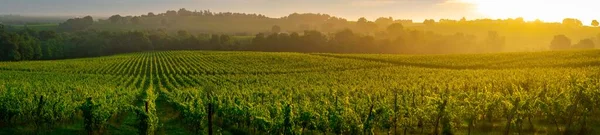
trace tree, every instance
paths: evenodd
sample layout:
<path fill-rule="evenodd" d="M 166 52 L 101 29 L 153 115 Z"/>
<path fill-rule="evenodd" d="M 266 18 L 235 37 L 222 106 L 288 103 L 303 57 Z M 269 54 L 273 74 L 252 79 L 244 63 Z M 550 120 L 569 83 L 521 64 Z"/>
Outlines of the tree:
<path fill-rule="evenodd" d="M 363 23 L 363 24 L 368 22 L 368 20 L 364 17 L 362 17 L 357 20 L 357 24 L 359 24 Z"/>
<path fill-rule="evenodd" d="M 373 31 L 377 30 L 378 25 L 373 22 L 368 21 L 366 18 L 362 17 L 360 18 L 359 19 L 356 24 L 358 28 L 358 31 L 362 33 L 369 33 Z"/>
<path fill-rule="evenodd" d="M 18 50 L 19 48 L 18 39 L 17 35 L 12 33 L 8 33 L 0 32 L 0 60 L 17 61 L 21 60 L 21 56 Z"/>
<path fill-rule="evenodd" d="M 431 25 L 435 24 L 435 20 L 431 19 L 428 19 L 424 20 L 423 24 L 427 25 Z"/>
<path fill-rule="evenodd" d="M 387 28 L 388 33 L 390 33 L 392 35 L 400 35 L 404 30 L 404 26 L 400 23 L 396 23 L 389 25 Z"/>
<path fill-rule="evenodd" d="M 258 33 L 260 34 L 256 34 L 255 38 L 252 39 L 252 46 L 251 50 L 261 50 L 265 49 L 265 45 L 266 41 L 265 34 L 263 33 Z"/>
<path fill-rule="evenodd" d="M 192 12 L 185 9 L 186 8 L 182 8 L 178 10 L 177 14 L 180 16 L 191 16 L 192 14 Z"/>
<path fill-rule="evenodd" d="M 131 19 L 131 21 L 134 25 L 138 25 L 141 24 L 141 20 L 140 17 L 136 17 L 138 16 L 134 17 Z"/>
<path fill-rule="evenodd" d="M 82 18 L 83 24 L 85 27 L 93 25 L 94 19 L 90 16 L 84 16 L 86 17 Z"/>
<path fill-rule="evenodd" d="M 54 31 L 49 31 L 43 30 L 45 31 L 40 31 L 38 34 L 38 38 L 42 41 L 44 41 L 55 38 L 57 37 L 57 33 Z"/>
<path fill-rule="evenodd" d="M 40 36 L 41 36 L 40 40 L 42 40 L 41 45 L 42 59 L 50 60 L 51 59 L 57 59 L 62 58 L 63 50 L 62 48 L 64 43 L 62 39 L 55 36 L 53 36 L 53 31 L 47 32 L 43 32 L 44 31 L 40 32 Z M 46 37 L 48 38 L 43 38 Z"/>
<path fill-rule="evenodd" d="M 116 24 L 122 22 L 123 17 L 119 15 L 114 15 L 110 17 L 109 18 L 110 22 L 114 24 Z"/>
<path fill-rule="evenodd" d="M 219 38 L 219 47 L 220 49 L 225 48 L 229 45 L 231 45 L 231 37 L 228 35 L 220 35 Z"/>
<path fill-rule="evenodd" d="M 386 27 L 392 24 L 393 22 L 394 24 L 394 21 L 392 17 L 384 18 L 386 17 L 381 17 L 377 19 L 376 19 L 375 23 L 379 26 L 382 27 Z"/>
<path fill-rule="evenodd" d="M 598 27 L 600 24 L 597 20 L 593 20 L 591 25 L 595 27 Z"/>
<path fill-rule="evenodd" d="M 580 20 L 572 18 L 565 18 L 562 23 L 564 24 L 562 25 L 573 26 L 582 26 L 583 24 Z"/>
<path fill-rule="evenodd" d="M 588 39 L 584 39 L 582 40 L 577 44 L 572 47 L 575 49 L 593 49 L 595 46 L 594 42 L 592 41 L 594 40 Z"/>
<path fill-rule="evenodd" d="M 564 35 L 556 35 L 552 41 L 550 47 L 551 50 L 562 50 L 569 49 L 571 45 L 571 40 L 567 37 Z"/>
<path fill-rule="evenodd" d="M 62 31 L 74 31 L 83 30 L 87 28 L 92 25 L 93 25 L 94 21 L 92 17 L 91 16 L 87 16 L 83 18 L 76 18 L 68 19 L 66 22 L 62 23 L 59 24 L 58 29 Z"/>
<path fill-rule="evenodd" d="M 149 12 L 147 15 L 148 17 L 152 17 L 156 16 L 153 12 Z"/>
<path fill-rule="evenodd" d="M 323 32 L 330 32 L 334 30 L 335 30 L 335 24 L 333 23 L 324 23 L 323 25 L 322 23 L 321 30 Z"/>
<path fill-rule="evenodd" d="M 498 33 L 499 32 L 494 31 L 490 31 L 488 32 L 488 36 L 486 40 L 486 41 L 488 52 L 495 52 L 502 51 L 503 48 L 505 44 L 505 37 L 501 37 Z"/>
<path fill-rule="evenodd" d="M 188 33 L 190 32 L 184 30 L 180 30 L 177 32 L 177 36 L 181 38 L 186 38 L 192 35 Z"/>
<path fill-rule="evenodd" d="M 277 25 L 274 25 L 271 30 L 272 33 L 280 33 L 281 31 L 281 27 Z"/>
<path fill-rule="evenodd" d="M 358 34 L 355 34 L 352 30 L 348 29 L 346 29 L 335 33 L 334 36 L 331 41 L 330 41 L 334 50 L 338 52 L 348 52 L 353 51 L 354 48 L 352 47 L 358 46 L 360 38 L 359 38 Z"/>
<path fill-rule="evenodd" d="M 136 52 L 144 50 L 149 50 L 153 49 L 152 43 L 151 42 L 146 33 L 137 31 L 133 31 L 131 32 L 127 32 L 120 35 L 114 40 L 118 40 L 116 45 L 118 45 L 118 50 L 114 51 L 117 52 L 121 52 L 125 53 L 130 52 Z"/>
<path fill-rule="evenodd" d="M 304 31 L 304 33 L 300 39 L 304 41 L 304 45 L 303 50 L 309 52 L 321 52 L 327 49 L 324 47 L 327 42 L 327 40 L 326 35 L 318 31 L 310 30 L 312 31 Z"/>
<path fill-rule="evenodd" d="M 165 16 L 177 16 L 177 11 L 172 10 L 168 10 L 165 14 L 167 15 Z"/>
<path fill-rule="evenodd" d="M 514 21 L 518 23 L 525 23 L 525 21 L 523 17 L 519 17 L 514 20 Z"/>

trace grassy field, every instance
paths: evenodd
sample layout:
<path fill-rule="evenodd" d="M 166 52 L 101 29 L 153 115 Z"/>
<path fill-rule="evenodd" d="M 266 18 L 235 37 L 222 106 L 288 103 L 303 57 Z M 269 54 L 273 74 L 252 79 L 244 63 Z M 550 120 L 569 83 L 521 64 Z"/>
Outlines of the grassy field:
<path fill-rule="evenodd" d="M 462 55 L 414 55 L 320 54 L 284 53 L 180 51 L 132 53 L 105 57 L 50 61 L 0 62 L 0 134 L 137 134 L 207 134 L 210 114 L 215 133 L 224 134 L 430 134 L 438 133 L 479 134 L 600 134 L 600 50 L 583 50 L 579 51 Z"/>

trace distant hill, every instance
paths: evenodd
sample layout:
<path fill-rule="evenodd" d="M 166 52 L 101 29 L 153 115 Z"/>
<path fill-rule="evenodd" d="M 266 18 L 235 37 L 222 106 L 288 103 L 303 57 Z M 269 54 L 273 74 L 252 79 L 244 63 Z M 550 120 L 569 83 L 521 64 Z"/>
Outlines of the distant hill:
<path fill-rule="evenodd" d="M 412 24 L 412 20 L 395 20 L 392 18 L 382 18 L 374 22 L 369 21 L 363 18 L 356 21 L 352 21 L 326 14 L 312 13 L 294 13 L 284 17 L 278 18 L 273 18 L 258 14 L 237 13 L 227 12 L 212 12 L 207 10 L 203 11 L 191 11 L 184 9 L 177 10 L 179 11 L 170 10 L 164 13 L 150 13 L 138 16 L 126 16 L 114 15 L 107 19 L 101 19 L 90 28 L 94 29 L 111 30 L 133 30 L 156 29 L 164 29 L 170 31 L 186 30 L 192 33 L 207 33 L 230 34 L 249 34 L 251 35 L 262 32 L 271 32 L 274 26 L 280 26 L 282 32 L 302 32 L 306 30 L 316 30 L 324 32 L 333 32 L 345 29 L 352 29 L 357 31 L 370 32 L 378 28 L 377 25 L 388 25 L 392 23 L 402 23 L 408 25 Z M 359 23 L 364 23 L 369 27 L 361 28 L 356 25 Z"/>
<path fill-rule="evenodd" d="M 32 16 L 12 15 L 0 15 L 0 24 L 11 25 L 29 25 L 48 24 L 57 24 L 63 22 L 68 19 L 73 17 L 69 16 Z"/>

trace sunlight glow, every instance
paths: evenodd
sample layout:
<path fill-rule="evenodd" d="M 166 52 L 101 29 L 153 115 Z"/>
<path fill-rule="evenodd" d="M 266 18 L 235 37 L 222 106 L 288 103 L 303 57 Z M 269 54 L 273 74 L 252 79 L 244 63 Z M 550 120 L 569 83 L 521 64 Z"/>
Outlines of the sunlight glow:
<path fill-rule="evenodd" d="M 532 20 L 539 19 L 550 22 L 561 22 L 565 18 L 576 18 L 582 20 L 586 25 L 597 17 L 594 11 L 595 7 L 600 4 L 600 1 L 590 0 L 460 0 L 463 2 L 472 4 L 476 6 L 477 12 L 491 18 L 511 18 L 522 17 L 527 20 Z"/>

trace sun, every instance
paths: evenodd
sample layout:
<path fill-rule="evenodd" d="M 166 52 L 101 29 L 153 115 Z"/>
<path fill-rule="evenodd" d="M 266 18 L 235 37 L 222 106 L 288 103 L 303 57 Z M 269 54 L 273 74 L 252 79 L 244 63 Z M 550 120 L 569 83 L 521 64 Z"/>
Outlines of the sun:
<path fill-rule="evenodd" d="M 540 19 L 544 21 L 553 22 L 559 22 L 565 18 L 577 18 L 586 21 L 591 21 L 594 17 L 594 5 L 598 5 L 600 3 L 592 0 L 460 0 L 463 2 L 473 4 L 476 8 L 476 12 L 490 18 L 511 18 L 522 17 L 528 20 Z"/>

